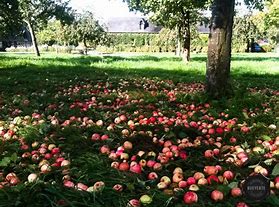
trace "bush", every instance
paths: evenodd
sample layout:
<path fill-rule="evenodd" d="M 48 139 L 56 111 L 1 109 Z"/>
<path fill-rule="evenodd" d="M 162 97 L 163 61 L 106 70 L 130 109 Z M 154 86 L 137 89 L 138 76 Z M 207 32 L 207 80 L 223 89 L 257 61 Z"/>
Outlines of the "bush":
<path fill-rule="evenodd" d="M 76 48 L 73 46 L 64 46 L 54 45 L 50 46 L 46 45 L 40 45 L 39 48 L 40 52 L 49 52 L 66 53 L 71 53 L 72 50 Z M 6 52 L 32 52 L 34 51 L 33 47 L 22 47 L 24 46 L 15 47 L 11 46 L 13 47 L 6 48 Z"/>

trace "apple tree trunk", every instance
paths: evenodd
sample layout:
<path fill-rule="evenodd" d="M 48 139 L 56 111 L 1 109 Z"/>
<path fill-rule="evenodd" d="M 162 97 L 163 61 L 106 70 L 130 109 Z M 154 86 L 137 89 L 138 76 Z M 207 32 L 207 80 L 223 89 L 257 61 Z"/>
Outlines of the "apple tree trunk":
<path fill-rule="evenodd" d="M 30 21 L 24 21 L 26 22 L 30 32 L 33 46 L 34 48 L 34 50 L 37 56 L 40 56 L 40 54 L 38 46 L 36 37 L 33 26 L 32 25 Z"/>
<path fill-rule="evenodd" d="M 181 35 L 181 27 L 179 26 L 177 26 L 177 30 L 176 43 L 176 56 L 182 57 L 181 56 L 181 41 L 182 43 L 181 38 L 182 40 Z"/>
<path fill-rule="evenodd" d="M 88 54 L 87 45 L 86 38 L 83 39 L 84 48 L 85 50 L 84 49 L 84 54 L 87 55 Z"/>
<path fill-rule="evenodd" d="M 232 94 L 232 87 L 230 81 L 230 72 L 231 54 L 232 32 L 233 24 L 234 10 L 235 0 L 214 0 L 212 4 L 212 13 L 210 29 L 208 48 L 208 55 L 206 75 L 206 90 L 207 94 L 213 98 L 217 98 L 224 97 L 228 96 Z"/>
<path fill-rule="evenodd" d="M 190 11 L 187 11 L 185 18 L 184 26 L 183 43 L 183 54 L 182 52 L 184 62 L 189 62 L 190 60 L 190 51 L 191 37 L 190 20 Z"/>

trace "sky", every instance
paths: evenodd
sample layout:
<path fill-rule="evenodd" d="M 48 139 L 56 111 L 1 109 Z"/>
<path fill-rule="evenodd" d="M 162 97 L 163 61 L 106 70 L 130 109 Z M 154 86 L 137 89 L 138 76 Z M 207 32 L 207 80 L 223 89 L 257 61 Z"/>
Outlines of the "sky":
<path fill-rule="evenodd" d="M 139 13 L 135 14 L 135 12 L 130 12 L 126 3 L 122 2 L 122 0 L 71 0 L 71 4 L 72 8 L 77 10 L 79 11 L 88 10 L 94 12 L 97 18 L 106 19 L 113 17 L 119 17 L 136 16 L 134 15 L 140 16 L 141 14 Z"/>
<path fill-rule="evenodd" d="M 135 14 L 135 12 L 129 12 L 129 10 L 126 4 L 121 1 L 123 0 L 71 0 L 71 4 L 70 5 L 75 9 L 80 12 L 84 10 L 88 10 L 93 12 L 96 16 L 98 18 L 104 20 L 114 17 L 122 17 L 133 16 L 138 15 L 136 16 L 141 16 L 143 15 L 139 13 Z M 246 12 L 248 11 L 243 8 L 244 7 L 238 7 L 239 10 L 240 8 Z M 244 0 L 239 0 L 242 1 Z"/>

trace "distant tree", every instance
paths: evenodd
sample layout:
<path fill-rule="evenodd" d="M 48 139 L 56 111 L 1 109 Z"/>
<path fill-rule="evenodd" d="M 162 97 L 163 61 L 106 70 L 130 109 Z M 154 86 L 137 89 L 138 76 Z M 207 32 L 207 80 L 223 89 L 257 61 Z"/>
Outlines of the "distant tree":
<path fill-rule="evenodd" d="M 77 15 L 76 18 L 75 22 L 67 29 L 70 33 L 69 35 L 71 36 L 72 42 L 80 43 L 84 43 L 83 44 L 85 48 L 85 54 L 87 54 L 87 50 L 88 46 L 94 47 L 94 48 L 99 44 L 105 43 L 107 39 L 107 37 L 106 33 L 104 29 L 94 17 L 94 13 L 87 11 L 85 12 Z"/>
<path fill-rule="evenodd" d="M 206 8 L 208 0 L 163 0 L 165 1 L 159 0 L 123 0 L 128 3 L 130 10 L 138 10 L 142 12 L 147 13 L 151 15 L 151 20 L 165 27 L 172 29 L 176 28 L 178 36 L 177 35 L 178 48 L 177 53 L 180 53 L 180 46 L 182 42 L 183 59 L 186 61 L 190 61 L 191 30 L 191 26 L 195 26 L 198 21 L 201 21 L 202 14 L 199 11 Z"/>
<path fill-rule="evenodd" d="M 264 20 L 265 26 L 264 30 L 267 32 L 267 36 L 270 40 L 271 42 L 275 44 L 279 44 L 279 0 L 271 0 L 267 5 L 267 10 L 265 13 Z"/>
<path fill-rule="evenodd" d="M 16 0 L 1 0 L 0 3 L 0 29 L 1 27 L 0 33 L 0 37 L 4 38 L 8 36 L 12 33 L 19 30 L 20 26 L 20 14 L 18 8 L 18 1 Z"/>
<path fill-rule="evenodd" d="M 269 24 L 267 25 L 277 26 L 275 27 L 279 28 L 279 0 L 271 0 L 267 5 L 268 12 L 267 13 L 266 18 L 266 22 Z"/>
<path fill-rule="evenodd" d="M 24 22 L 26 23 L 31 34 L 32 41 L 36 55 L 40 57 L 40 53 L 38 47 L 36 35 L 35 30 L 44 27 L 51 18 L 55 17 L 65 23 L 72 21 L 72 14 L 71 9 L 68 5 L 69 1 L 55 0 L 18 0 L 19 2 L 19 9 L 21 13 Z"/>
<path fill-rule="evenodd" d="M 67 29 L 66 25 L 64 25 L 58 20 L 50 20 L 47 25 L 46 27 L 39 31 L 37 36 L 38 36 L 39 43 L 44 44 L 51 45 L 55 44 L 60 45 L 65 45 L 67 42 L 67 33 L 66 29 Z"/>
<path fill-rule="evenodd" d="M 255 16 L 250 13 L 243 16 L 237 16 L 234 18 L 233 35 L 233 46 L 236 46 L 243 47 L 245 44 L 246 46 L 245 52 L 250 52 L 251 40 L 255 39 L 255 40 L 262 36 L 262 32 L 260 28 L 261 26 L 256 23 L 255 20 Z"/>

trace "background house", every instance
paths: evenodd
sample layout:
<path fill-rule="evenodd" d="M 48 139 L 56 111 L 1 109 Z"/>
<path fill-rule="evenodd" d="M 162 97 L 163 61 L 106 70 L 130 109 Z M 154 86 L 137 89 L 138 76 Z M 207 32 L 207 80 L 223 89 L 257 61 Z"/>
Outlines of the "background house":
<path fill-rule="evenodd" d="M 32 46 L 32 41 L 30 32 L 24 27 L 16 34 L 13 34 L 6 38 L 1 38 L 0 36 L 0 51 L 5 51 L 6 48 L 11 47 L 16 47 L 14 48 L 21 47 L 28 47 Z"/>
<path fill-rule="evenodd" d="M 138 17 L 134 16 L 136 17 L 116 17 L 108 19 L 105 23 L 105 27 L 107 28 L 107 32 L 112 33 L 151 33 L 156 34 L 160 32 L 163 28 L 164 27 L 160 26 L 154 24 L 147 19 L 149 18 L 143 17 Z M 209 34 L 210 30 L 208 26 L 209 25 L 202 24 L 198 24 L 197 27 L 198 32 L 204 34 Z"/>
<path fill-rule="evenodd" d="M 158 26 L 150 22 L 147 18 L 143 17 L 114 17 L 116 18 L 111 18 L 106 21 L 105 24 L 106 29 L 107 27 L 107 32 L 112 33 L 158 33 L 161 31 L 162 27 L 160 26 Z"/>

